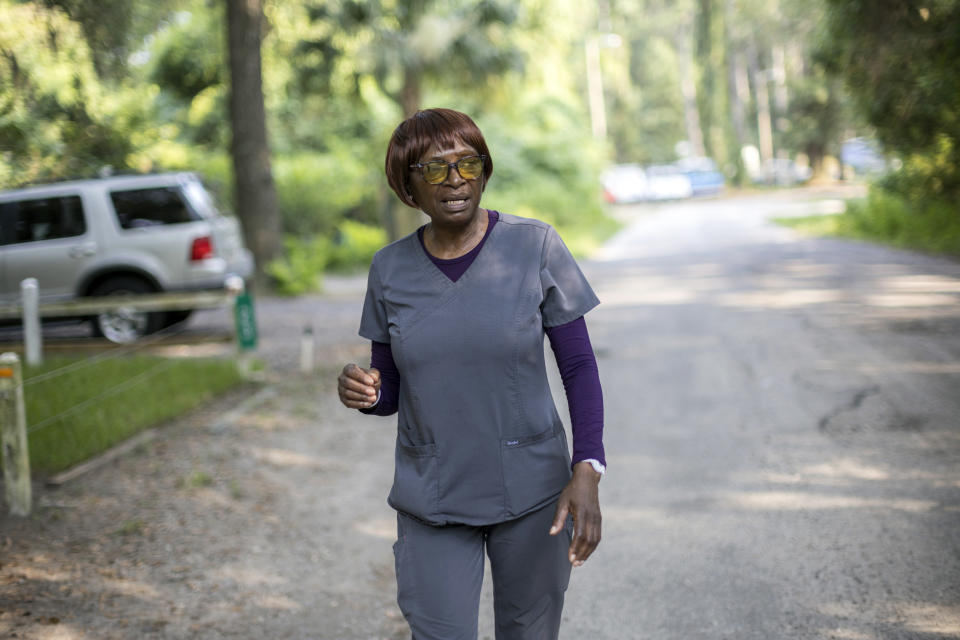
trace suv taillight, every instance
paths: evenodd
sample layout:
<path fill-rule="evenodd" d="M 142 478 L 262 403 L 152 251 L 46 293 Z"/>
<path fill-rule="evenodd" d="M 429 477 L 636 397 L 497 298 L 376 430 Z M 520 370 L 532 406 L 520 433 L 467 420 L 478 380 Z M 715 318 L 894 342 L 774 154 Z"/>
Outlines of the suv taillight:
<path fill-rule="evenodd" d="M 191 261 L 198 261 L 213 257 L 214 254 L 212 241 L 210 237 L 205 236 L 194 239 L 191 248 L 190 257 Z"/>

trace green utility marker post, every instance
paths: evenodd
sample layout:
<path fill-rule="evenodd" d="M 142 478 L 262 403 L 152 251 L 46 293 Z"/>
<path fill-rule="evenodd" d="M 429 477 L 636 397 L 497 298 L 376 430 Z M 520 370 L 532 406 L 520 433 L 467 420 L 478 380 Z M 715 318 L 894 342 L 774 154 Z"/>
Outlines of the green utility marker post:
<path fill-rule="evenodd" d="M 239 353 L 239 365 L 241 373 L 245 378 L 251 374 L 251 364 L 250 353 L 257 348 L 258 337 L 253 300 L 249 292 L 245 291 L 236 296 L 234 308 L 235 327 Z"/>

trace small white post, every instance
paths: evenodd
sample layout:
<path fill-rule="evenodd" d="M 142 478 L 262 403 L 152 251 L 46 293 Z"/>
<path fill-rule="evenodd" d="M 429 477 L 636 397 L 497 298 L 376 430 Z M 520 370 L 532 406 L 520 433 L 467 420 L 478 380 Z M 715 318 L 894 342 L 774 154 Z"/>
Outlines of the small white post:
<path fill-rule="evenodd" d="M 12 514 L 18 516 L 30 515 L 32 495 L 26 425 L 21 368 L 18 356 L 13 353 L 5 353 L 0 356 L 0 445 L 2 449 L 3 470 L 6 502 Z"/>
<path fill-rule="evenodd" d="M 314 368 L 314 361 L 315 345 L 312 326 L 308 325 L 304 327 L 301 339 L 300 362 L 300 369 L 302 373 L 312 373 Z"/>
<path fill-rule="evenodd" d="M 26 363 L 31 366 L 42 364 L 43 357 L 42 352 L 42 335 L 39 318 L 39 290 L 37 278 L 26 278 L 21 282 L 22 312 Z"/>

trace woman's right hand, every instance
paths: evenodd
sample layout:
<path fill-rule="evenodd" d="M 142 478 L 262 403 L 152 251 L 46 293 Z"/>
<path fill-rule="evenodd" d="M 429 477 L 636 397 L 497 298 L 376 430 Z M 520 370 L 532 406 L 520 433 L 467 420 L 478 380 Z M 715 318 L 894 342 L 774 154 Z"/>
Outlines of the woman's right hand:
<path fill-rule="evenodd" d="M 351 363 L 345 366 L 338 377 L 338 392 L 341 403 L 350 408 L 361 409 L 368 408 L 376 403 L 381 383 L 379 371 L 375 368 L 365 369 Z"/>

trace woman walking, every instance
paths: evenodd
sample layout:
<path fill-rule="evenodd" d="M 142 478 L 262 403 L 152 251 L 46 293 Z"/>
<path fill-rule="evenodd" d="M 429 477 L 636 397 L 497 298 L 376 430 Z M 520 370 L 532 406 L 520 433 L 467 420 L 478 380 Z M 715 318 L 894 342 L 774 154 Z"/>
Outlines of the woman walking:
<path fill-rule="evenodd" d="M 377 416 L 398 414 L 394 482 L 387 502 L 397 511 L 398 540 L 394 546 L 399 604 L 416 640 L 476 640 L 485 551 L 491 562 L 497 640 L 556 640 L 570 570 L 588 560 L 601 539 L 598 483 L 604 471 L 602 396 L 597 368 L 583 315 L 600 302 L 554 229 L 545 223 L 480 208 L 481 196 L 493 172 L 493 160 L 481 132 L 467 115 L 447 109 L 429 109 L 417 113 L 397 126 L 387 149 L 386 171 L 389 184 L 403 202 L 423 211 L 431 220 L 418 231 L 379 250 L 371 264 L 359 335 L 372 341 L 371 367 L 346 364 L 337 381 L 342 404 Z M 554 351 L 570 408 L 573 437 L 573 459 L 547 383 L 543 346 L 546 334 Z"/>

